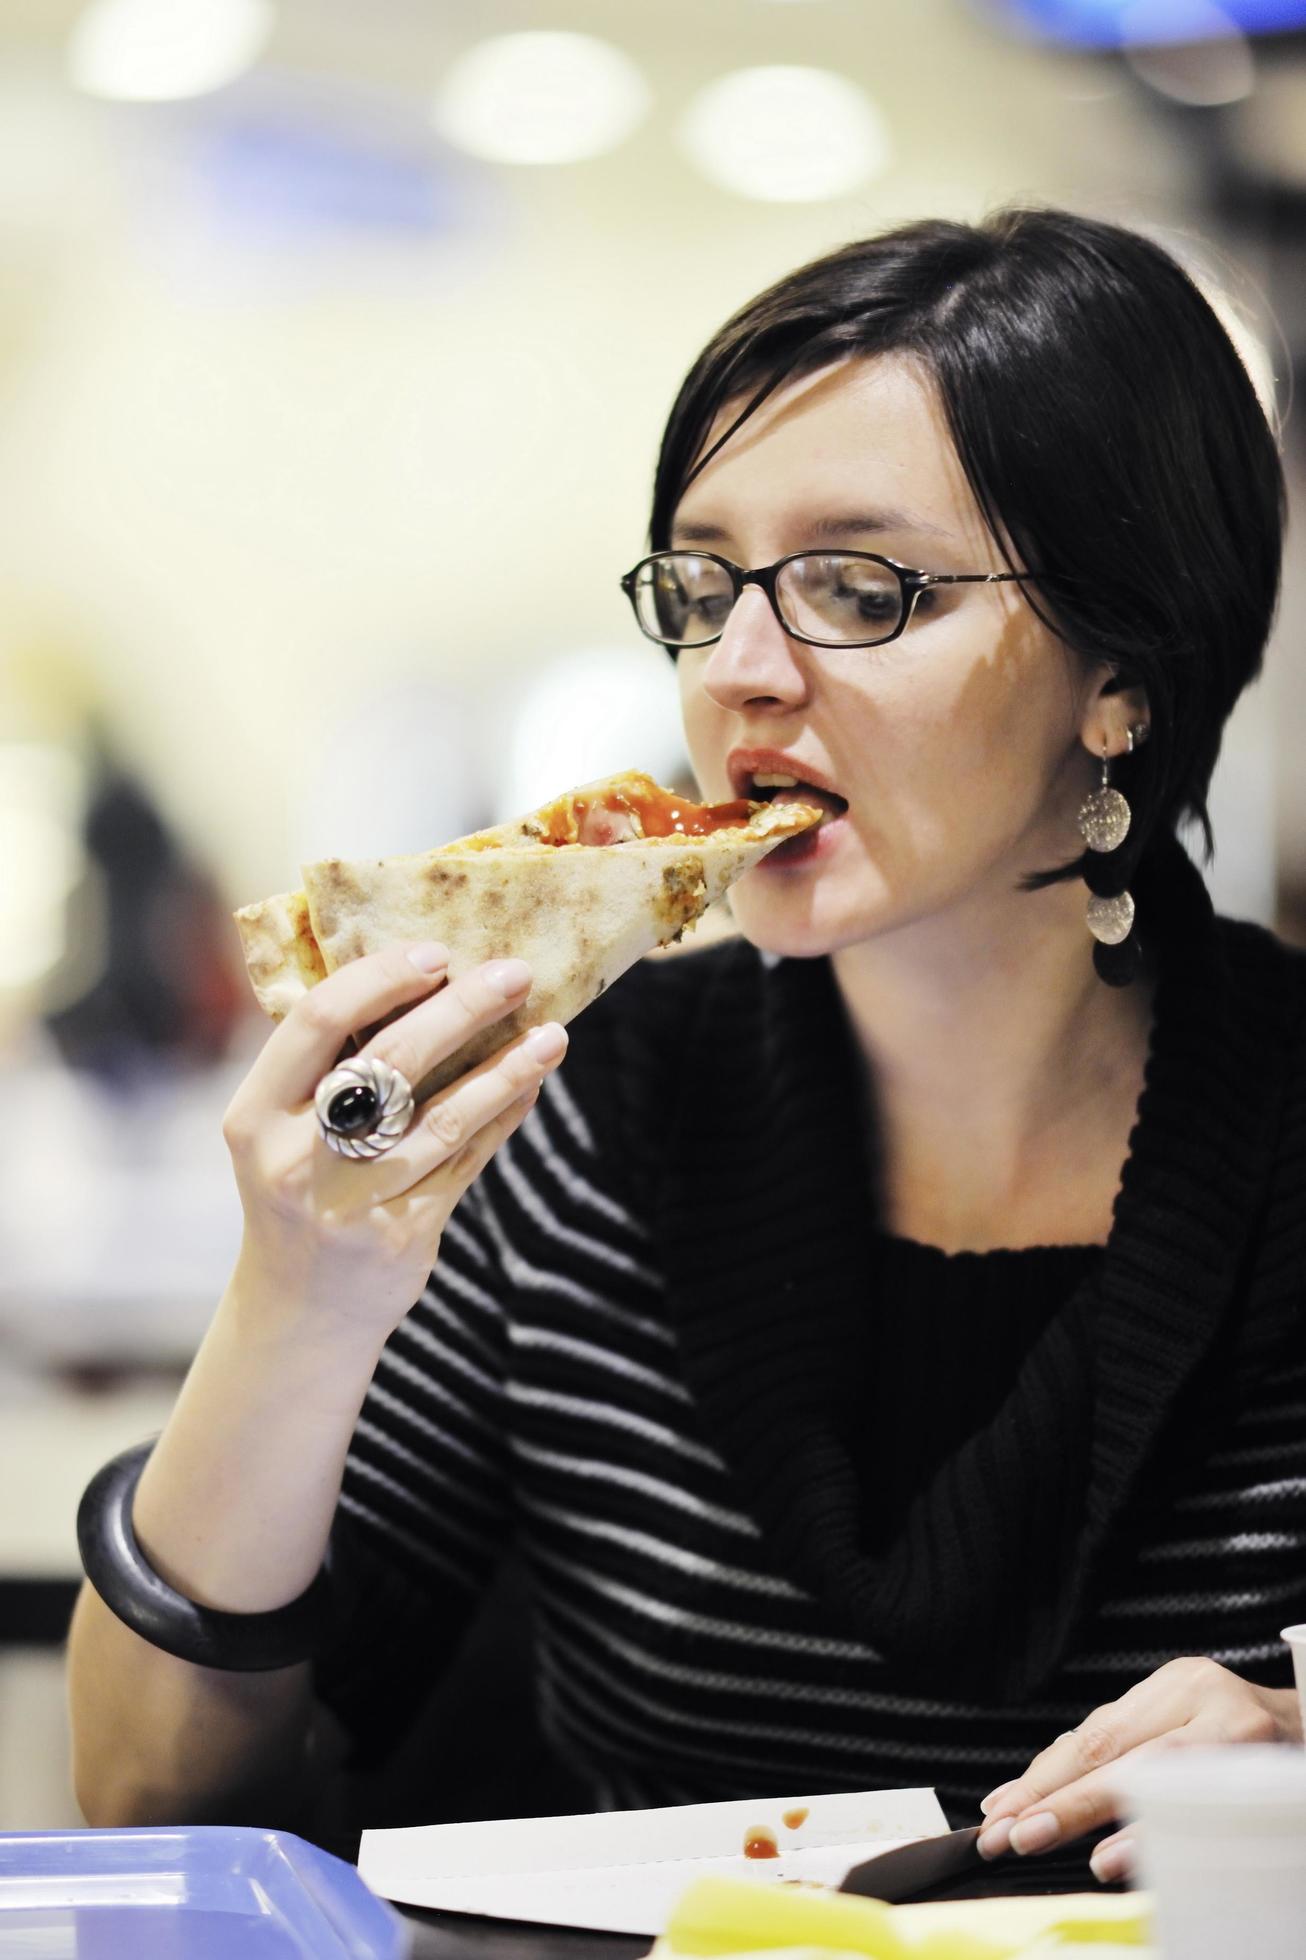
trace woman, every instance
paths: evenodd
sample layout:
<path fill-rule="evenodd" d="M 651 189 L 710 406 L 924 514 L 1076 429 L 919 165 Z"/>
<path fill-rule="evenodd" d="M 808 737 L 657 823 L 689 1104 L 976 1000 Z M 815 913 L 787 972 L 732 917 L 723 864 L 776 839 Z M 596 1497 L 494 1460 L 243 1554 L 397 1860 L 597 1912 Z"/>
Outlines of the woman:
<path fill-rule="evenodd" d="M 441 949 L 397 947 L 333 974 L 271 1036 L 226 1118 L 247 1227 L 236 1273 L 133 1501 L 141 1547 L 164 1582 L 159 1651 L 84 1590 L 71 1655 L 79 1792 L 92 1821 L 254 1814 L 305 1795 L 328 1708 L 365 1758 L 398 1736 L 443 1664 L 504 1543 L 515 1533 L 533 1576 L 541 1706 L 555 1745 L 607 1805 L 929 1782 L 961 1822 L 987 1808 L 986 1856 L 1085 1847 L 1112 1824 L 1111 1767 L 1138 1746 L 1299 1735 L 1279 1625 L 1306 1616 L 1306 962 L 1259 929 L 1218 919 L 1174 828 L 1204 811 L 1224 721 L 1260 662 L 1277 592 L 1284 490 L 1274 442 L 1243 367 L 1210 307 L 1163 250 L 1114 225 L 1033 209 L 970 226 L 927 222 L 841 249 L 782 280 L 723 327 L 684 381 L 658 459 L 649 557 L 625 581 L 641 626 L 676 658 L 689 748 L 704 794 L 816 796 L 828 822 L 751 870 L 731 895 L 743 939 L 639 970 L 571 1029 L 543 1028 L 447 1090 L 386 1155 L 351 1164 L 323 1146 L 312 1096 L 352 1032 L 397 1015 L 367 1046 L 411 1081 L 523 995 L 529 975 L 509 960 L 440 992 Z M 329 1547 L 335 1626 L 266 1620 L 276 1672 L 231 1672 L 236 1632 L 197 1607 L 262 1617 L 309 1590 Z M 1093 1854 L 1099 1878 L 1121 1874 L 1129 1846 L 1113 1833 Z M 120 1612 L 138 1580 L 108 1578 Z"/>

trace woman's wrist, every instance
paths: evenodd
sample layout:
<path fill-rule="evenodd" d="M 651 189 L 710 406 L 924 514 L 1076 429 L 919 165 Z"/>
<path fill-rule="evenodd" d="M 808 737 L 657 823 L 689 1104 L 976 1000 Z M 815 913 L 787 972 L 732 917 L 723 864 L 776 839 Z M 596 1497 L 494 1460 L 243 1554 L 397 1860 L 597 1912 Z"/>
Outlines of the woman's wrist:
<path fill-rule="evenodd" d="M 259 1357 L 260 1365 L 289 1366 L 293 1372 L 316 1371 L 324 1361 L 328 1374 L 343 1381 L 361 1373 L 364 1386 L 369 1381 L 390 1329 L 369 1324 L 364 1315 L 343 1315 L 316 1294 L 310 1278 L 298 1272 L 285 1272 L 265 1259 L 253 1245 L 244 1242 L 220 1301 L 214 1323 L 222 1338 Z"/>
<path fill-rule="evenodd" d="M 338 1498 L 346 1453 L 377 1358 L 376 1344 L 324 1337 L 307 1304 L 269 1298 L 262 1274 L 238 1264 L 134 1496 L 134 1525 L 143 1556 L 169 1586 L 201 1605 L 238 1612 L 269 1611 L 308 1587 L 320 1564 Z"/>

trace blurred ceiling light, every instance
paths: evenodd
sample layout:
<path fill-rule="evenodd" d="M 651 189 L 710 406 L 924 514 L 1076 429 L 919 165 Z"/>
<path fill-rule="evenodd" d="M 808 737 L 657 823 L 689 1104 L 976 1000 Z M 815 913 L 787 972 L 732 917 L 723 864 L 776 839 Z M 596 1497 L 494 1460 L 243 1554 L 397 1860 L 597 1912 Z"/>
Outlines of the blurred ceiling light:
<path fill-rule="evenodd" d="M 91 0 L 76 22 L 68 46 L 68 73 L 75 87 L 93 95 L 119 100 L 154 101 L 185 99 L 218 90 L 253 66 L 269 40 L 275 21 L 272 0 Z"/>
<path fill-rule="evenodd" d="M 1186 0 L 1182 25 L 1188 39 L 1173 41 L 1174 9 L 1163 0 L 1138 0 L 1123 10 L 1120 17 L 1121 50 L 1128 65 L 1152 90 L 1186 106 L 1207 107 L 1238 101 L 1251 93 L 1257 80 L 1251 45 L 1233 20 L 1210 0 Z"/>
<path fill-rule="evenodd" d="M 1255 36 L 1281 35 L 1306 27 L 1306 0 L 979 0 L 982 10 L 998 15 L 999 24 L 1028 28 L 1045 41 L 1114 50 L 1130 42 L 1145 44 L 1188 43 L 1211 36 L 1224 37 L 1232 30 Z"/>
<path fill-rule="evenodd" d="M 816 202 L 846 194 L 886 168 L 892 147 L 881 113 L 865 91 L 832 71 L 798 66 L 771 66 L 735 71 L 699 91 L 679 126 L 680 144 L 704 176 L 721 187 L 748 198 L 772 202 Z"/>
<path fill-rule="evenodd" d="M 651 94 L 635 64 L 620 49 L 589 35 L 566 32 L 520 32 L 480 42 L 451 65 L 432 104 L 433 122 L 446 141 L 490 161 L 535 165 L 573 162 L 612 151 L 631 134 L 648 112 Z"/>

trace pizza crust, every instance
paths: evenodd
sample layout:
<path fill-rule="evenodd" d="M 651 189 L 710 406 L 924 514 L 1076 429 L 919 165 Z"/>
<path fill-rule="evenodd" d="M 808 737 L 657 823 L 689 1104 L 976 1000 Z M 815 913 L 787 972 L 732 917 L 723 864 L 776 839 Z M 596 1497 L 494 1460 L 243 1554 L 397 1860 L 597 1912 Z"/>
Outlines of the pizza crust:
<path fill-rule="evenodd" d="M 329 972 L 312 926 L 306 895 L 302 890 L 273 896 L 240 909 L 234 914 L 251 983 L 260 1007 L 275 1022 L 282 1020 L 294 1004 Z"/>

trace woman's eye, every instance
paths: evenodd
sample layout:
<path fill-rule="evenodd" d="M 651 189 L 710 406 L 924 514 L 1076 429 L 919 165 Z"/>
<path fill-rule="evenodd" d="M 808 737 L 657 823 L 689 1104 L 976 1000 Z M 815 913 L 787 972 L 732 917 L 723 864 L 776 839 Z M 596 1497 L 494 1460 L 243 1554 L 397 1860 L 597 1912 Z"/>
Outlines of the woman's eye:
<path fill-rule="evenodd" d="M 860 616 L 869 621 L 878 621 L 884 618 L 896 615 L 900 603 L 897 591 L 890 592 L 882 588 L 864 589 L 853 587 L 838 587 L 832 597 L 845 606 L 852 602 Z"/>
<path fill-rule="evenodd" d="M 731 595 L 717 595 L 697 599 L 691 602 L 690 611 L 698 614 L 705 622 L 715 623 L 724 619 L 731 609 L 733 602 Z"/>

